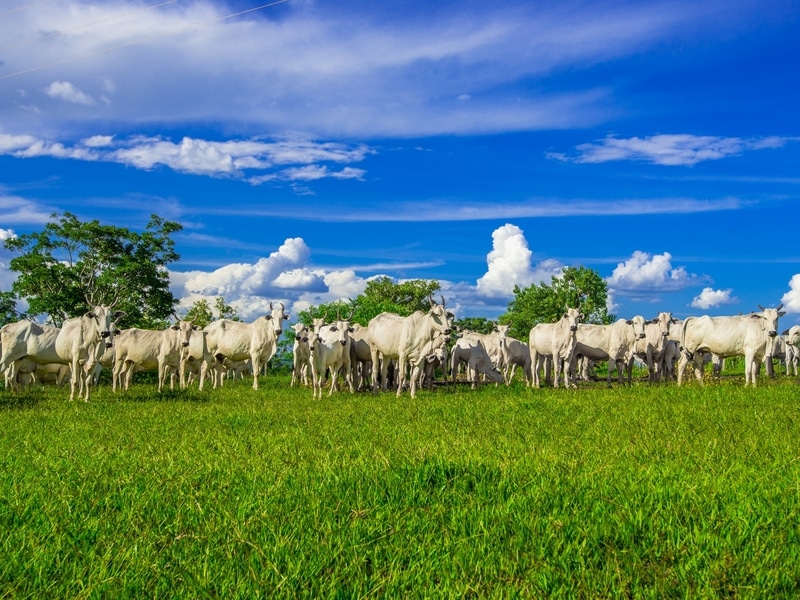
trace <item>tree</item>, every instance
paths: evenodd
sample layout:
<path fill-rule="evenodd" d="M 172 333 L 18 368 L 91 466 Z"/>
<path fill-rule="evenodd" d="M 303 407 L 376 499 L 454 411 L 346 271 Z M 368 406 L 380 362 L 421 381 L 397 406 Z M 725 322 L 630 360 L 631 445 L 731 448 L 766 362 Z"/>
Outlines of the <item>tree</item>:
<path fill-rule="evenodd" d="M 607 284 L 596 271 L 582 267 L 565 267 L 561 276 L 553 276 L 550 286 L 544 283 L 534 284 L 525 289 L 515 286 L 514 291 L 515 298 L 509 304 L 508 311 L 498 319 L 503 323 L 512 323 L 510 334 L 515 338 L 526 340 L 532 327 L 539 323 L 552 323 L 559 320 L 567 306 L 580 308 L 584 316 L 582 321 L 588 323 L 609 324 L 615 320 L 615 316 L 607 312 Z"/>
<path fill-rule="evenodd" d="M 441 289 L 438 281 L 417 279 L 396 283 L 389 277 L 383 276 L 368 282 L 364 292 L 351 301 L 338 300 L 334 302 L 319 305 L 308 311 L 300 311 L 299 320 L 309 326 L 313 317 L 321 317 L 327 313 L 332 319 L 338 311 L 342 316 L 347 316 L 353 311 L 351 322 L 366 326 L 372 318 L 383 312 L 390 312 L 403 316 L 407 316 L 418 310 L 426 312 L 430 309 L 430 298 Z"/>
<path fill-rule="evenodd" d="M 489 334 L 492 333 L 495 327 L 495 322 L 484 317 L 464 317 L 455 321 L 454 324 L 459 331 L 463 330 L 467 330 L 485 334 Z"/>
<path fill-rule="evenodd" d="M 159 328 L 165 326 L 174 311 L 177 300 L 170 291 L 167 265 L 178 260 L 171 234 L 181 230 L 181 225 L 152 215 L 144 231 L 140 233 L 94 221 L 83 222 L 67 211 L 61 216 L 55 213 L 42 232 L 23 235 L 5 240 L 4 247 L 21 254 L 10 261 L 10 269 L 20 274 L 11 286 L 17 296 L 28 300 L 30 315 L 46 314 L 52 324 L 59 326 L 68 318 L 85 313 L 89 304 L 111 304 L 127 313 L 120 323 L 121 327 Z"/>
<path fill-rule="evenodd" d="M 0 292 L 0 327 L 6 324 L 18 321 L 22 316 L 16 309 L 16 298 L 13 292 L 5 291 L 7 292 Z"/>

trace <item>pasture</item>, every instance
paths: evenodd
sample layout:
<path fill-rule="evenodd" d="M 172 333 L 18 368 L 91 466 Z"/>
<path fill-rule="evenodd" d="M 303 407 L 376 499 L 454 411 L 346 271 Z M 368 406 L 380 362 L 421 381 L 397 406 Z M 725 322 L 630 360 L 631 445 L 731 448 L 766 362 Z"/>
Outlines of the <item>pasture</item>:
<path fill-rule="evenodd" d="M 452 386 L 420 391 L 417 397 L 343 393 L 313 401 L 311 389 L 289 388 L 289 375 L 269 374 L 256 392 L 248 381 L 229 383 L 223 390 L 157 392 L 153 384 L 139 384 L 117 395 L 101 385 L 89 404 L 68 401 L 65 389 L 41 388 L 15 394 L 0 392 L 0 597 L 347 597 L 654 597 L 788 597 L 800 594 L 800 388 L 796 378 L 759 379 L 759 388 L 744 388 L 742 375 L 706 387 L 635 384 L 631 387 L 585 385 L 579 390 L 528 389 L 519 381 L 509 388 Z"/>

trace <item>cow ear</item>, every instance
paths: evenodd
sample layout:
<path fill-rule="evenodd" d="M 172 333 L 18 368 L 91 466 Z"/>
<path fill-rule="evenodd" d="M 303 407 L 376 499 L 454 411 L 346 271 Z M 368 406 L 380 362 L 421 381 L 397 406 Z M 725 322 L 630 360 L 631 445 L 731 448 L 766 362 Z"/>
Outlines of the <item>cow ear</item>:
<path fill-rule="evenodd" d="M 330 331 L 338 331 L 338 329 L 335 325 L 331 325 L 329 328 Z"/>
<path fill-rule="evenodd" d="M 455 317 L 455 315 L 451 312 L 448 311 L 446 314 L 449 319 L 454 319 Z"/>
<path fill-rule="evenodd" d="M 192 330 L 197 331 L 201 329 L 199 326 L 195 325 L 192 328 Z"/>
<path fill-rule="evenodd" d="M 283 318 L 285 320 L 289 320 L 290 316 L 288 314 L 284 313 Z"/>
<path fill-rule="evenodd" d="M 633 324 L 633 321 L 629 319 L 627 321 L 626 319 L 626 324 L 631 325 Z"/>
<path fill-rule="evenodd" d="M 180 329 L 179 325 L 175 324 L 170 327 L 170 329 L 177 331 L 181 330 Z"/>
<path fill-rule="evenodd" d="M 350 333 L 354 332 L 354 328 L 353 327 L 349 327 L 348 330 L 349 334 Z"/>
<path fill-rule="evenodd" d="M 787 313 L 784 311 L 779 311 L 778 313 L 778 317 L 781 317 L 785 315 Z"/>
<path fill-rule="evenodd" d="M 122 317 L 126 315 L 126 312 L 117 310 L 119 311 L 114 312 L 113 316 L 114 320 L 115 323 L 119 321 Z"/>
<path fill-rule="evenodd" d="M 272 315 L 270 314 L 266 315 L 264 315 L 264 318 L 268 320 L 271 320 L 272 319 Z"/>

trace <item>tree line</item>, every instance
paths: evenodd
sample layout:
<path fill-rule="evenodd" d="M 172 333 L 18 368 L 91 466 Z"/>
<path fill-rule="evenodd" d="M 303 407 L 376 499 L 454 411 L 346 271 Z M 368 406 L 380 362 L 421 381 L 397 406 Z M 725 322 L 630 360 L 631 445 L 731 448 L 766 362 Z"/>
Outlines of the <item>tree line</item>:
<path fill-rule="evenodd" d="M 182 230 L 182 225 L 153 214 L 142 232 L 94 221 L 82 221 L 72 213 L 55 214 L 41 231 L 3 240 L 5 248 L 15 254 L 8 266 L 18 275 L 10 290 L 0 291 L 0 325 L 26 318 L 41 320 L 58 327 L 67 319 L 85 313 L 89 304 L 113 305 L 126 313 L 119 324 L 121 328 L 136 327 L 147 329 L 165 328 L 178 314 L 178 299 L 170 292 L 168 266 L 180 260 L 172 235 Z M 581 307 L 585 322 L 607 324 L 616 318 L 607 311 L 607 284 L 596 271 L 580 266 L 564 268 L 561 276 L 553 276 L 550 283 L 543 282 L 523 288 L 515 285 L 507 311 L 496 319 L 501 324 L 511 324 L 510 335 L 526 342 L 530 328 L 538 323 L 558 321 L 566 306 Z M 428 311 L 431 299 L 442 294 L 439 280 L 415 279 L 397 282 L 386 275 L 367 281 L 365 291 L 353 299 L 321 304 L 299 312 L 298 318 L 308 325 L 315 316 L 353 313 L 352 322 L 366 326 L 370 319 L 384 311 L 406 316 L 418 310 Z M 206 299 L 197 300 L 183 315 L 203 327 L 218 317 L 239 320 L 236 310 L 218 296 L 213 305 Z M 462 317 L 455 322 L 459 328 L 489 333 L 495 322 L 483 317 Z M 17 313 L 17 300 L 24 300 L 28 306 L 27 314 Z"/>

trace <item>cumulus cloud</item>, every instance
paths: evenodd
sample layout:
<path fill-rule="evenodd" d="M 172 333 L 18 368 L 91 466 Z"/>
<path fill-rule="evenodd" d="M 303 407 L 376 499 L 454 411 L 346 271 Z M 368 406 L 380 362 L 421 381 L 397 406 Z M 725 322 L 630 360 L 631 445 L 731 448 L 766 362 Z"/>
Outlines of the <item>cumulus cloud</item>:
<path fill-rule="evenodd" d="M 779 137 L 751 138 L 704 136 L 688 134 L 663 134 L 646 137 L 617 138 L 611 134 L 597 143 L 580 144 L 576 148 L 579 154 L 571 157 L 561 153 L 549 153 L 548 156 L 560 160 L 581 163 L 600 163 L 623 160 L 634 161 L 642 161 L 665 166 L 692 166 L 700 162 L 720 159 L 740 154 L 746 151 L 780 147 L 798 138 Z"/>
<path fill-rule="evenodd" d="M 16 278 L 16 274 L 10 270 L 10 262 L 12 255 L 3 247 L 2 242 L 17 236 L 13 230 L 0 228 L 0 291 L 9 291 L 13 282 Z"/>
<path fill-rule="evenodd" d="M 789 282 L 789 291 L 784 294 L 781 299 L 781 300 L 787 313 L 800 313 L 800 274 L 794 274 Z"/>
<path fill-rule="evenodd" d="M 533 254 L 529 247 L 523 232 L 518 226 L 511 224 L 506 224 L 492 232 L 493 248 L 487 256 L 487 273 L 477 280 L 477 290 L 480 294 L 490 297 L 512 297 L 514 286 L 527 287 L 535 282 L 550 281 L 552 275 L 561 273 L 562 266 L 556 261 L 549 260 L 539 263 L 536 267 L 532 266 L 531 261 Z"/>
<path fill-rule="evenodd" d="M 691 306 L 697 308 L 706 309 L 726 304 L 730 304 L 736 302 L 737 298 L 731 297 L 732 289 L 719 290 L 715 290 L 710 287 L 705 287 L 699 295 L 692 299 Z"/>
<path fill-rule="evenodd" d="M 671 262 L 672 256 L 668 252 L 658 255 L 654 255 L 641 251 L 635 251 L 630 259 L 617 265 L 612 274 L 606 280 L 609 287 L 615 294 L 630 296 L 644 295 L 666 291 L 677 291 L 698 283 L 702 278 L 696 275 L 688 273 L 684 267 L 673 268 Z"/>
<path fill-rule="evenodd" d="M 200 271 L 180 272 L 174 271 L 170 273 L 172 292 L 181 299 L 180 306 L 187 308 L 200 298 L 212 299 L 222 295 L 228 303 L 235 308 L 243 319 L 250 320 L 266 312 L 270 301 L 285 303 L 287 310 L 296 311 L 295 303 L 299 302 L 300 309 L 308 305 L 354 297 L 363 292 L 366 286 L 366 280 L 360 277 L 352 270 L 327 270 L 309 267 L 310 249 L 302 238 L 287 238 L 277 251 L 253 263 L 238 263 L 226 265 L 210 272 Z"/>
<path fill-rule="evenodd" d="M 48 96 L 64 100 L 70 102 L 89 106 L 95 104 L 95 100 L 90 96 L 80 90 L 70 82 L 59 81 L 55 81 L 45 88 L 45 92 Z"/>

